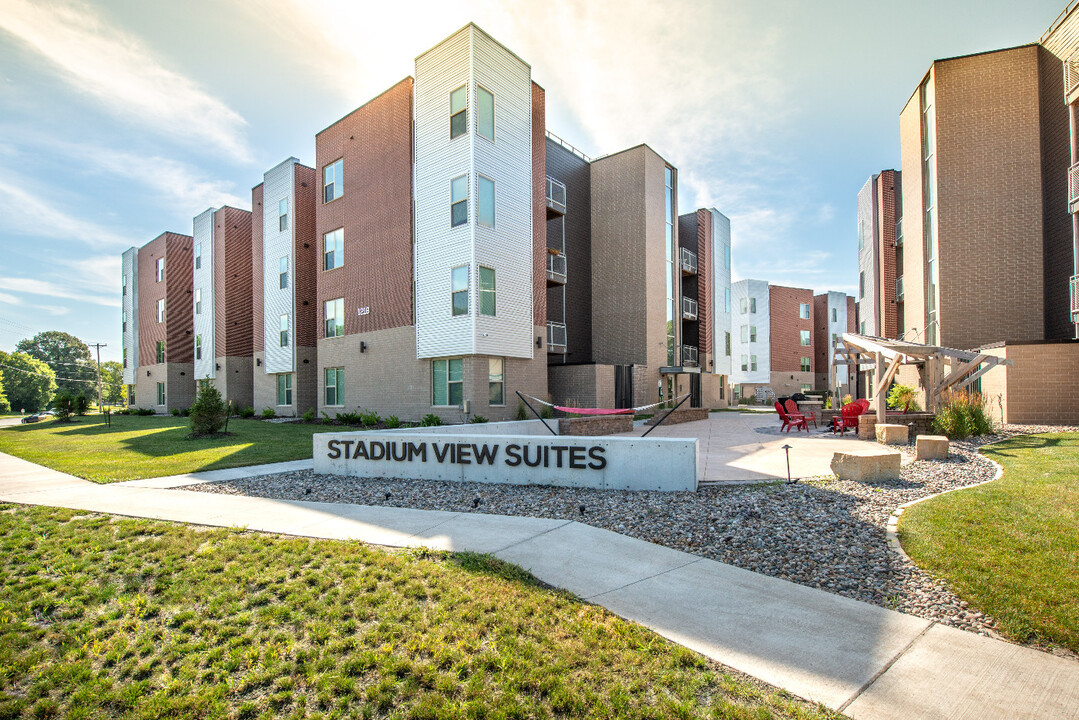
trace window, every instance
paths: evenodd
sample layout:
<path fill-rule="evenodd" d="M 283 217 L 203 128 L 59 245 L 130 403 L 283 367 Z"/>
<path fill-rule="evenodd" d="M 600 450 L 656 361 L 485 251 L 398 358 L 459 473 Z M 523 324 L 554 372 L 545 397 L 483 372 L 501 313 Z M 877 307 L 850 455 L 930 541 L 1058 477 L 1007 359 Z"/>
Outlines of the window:
<path fill-rule="evenodd" d="M 328 406 L 344 406 L 344 368 L 327 368 L 325 371 L 325 393 L 324 404 Z"/>
<path fill-rule="evenodd" d="M 489 405 L 494 406 L 502 406 L 505 404 L 504 399 L 504 360 L 501 358 L 489 358 Z"/>
<path fill-rule="evenodd" d="M 811 371 L 811 359 L 808 357 L 802 357 L 800 363 L 800 370 L 803 372 L 807 372 Z"/>
<path fill-rule="evenodd" d="M 279 331 L 280 347 L 289 347 L 289 317 L 286 313 L 279 316 Z"/>
<path fill-rule="evenodd" d="M 467 133 L 468 129 L 467 116 L 467 90 L 466 86 L 462 86 L 450 92 L 450 138 L 454 139 Z"/>
<path fill-rule="evenodd" d="M 324 203 L 328 203 L 342 196 L 343 194 L 343 158 L 338 160 L 324 167 Z"/>
<path fill-rule="evenodd" d="M 344 336 L 344 302 L 342 298 L 325 301 L 325 337 L 327 338 Z"/>
<path fill-rule="evenodd" d="M 833 323 L 838 321 L 838 313 L 836 308 L 832 308 L 832 315 L 831 319 Z"/>
<path fill-rule="evenodd" d="M 865 274 L 863 270 L 859 275 L 859 299 L 863 299 L 865 295 Z"/>
<path fill-rule="evenodd" d="M 468 284 L 469 279 L 468 266 L 459 266 L 451 269 L 451 297 L 452 315 L 456 316 L 461 315 L 467 315 L 469 311 Z"/>
<path fill-rule="evenodd" d="M 159 299 L 157 303 L 157 322 L 161 323 L 165 321 L 165 299 Z"/>
<path fill-rule="evenodd" d="M 453 179 L 451 182 L 451 227 L 456 227 L 468 223 L 468 178 L 466 174 Z"/>
<path fill-rule="evenodd" d="M 277 406 L 292 405 L 292 373 L 277 374 Z"/>
<path fill-rule="evenodd" d="M 202 338 L 201 334 L 196 335 L 195 342 L 195 360 L 202 360 Z"/>
<path fill-rule="evenodd" d="M 288 282 L 289 260 L 288 256 L 282 256 L 279 261 L 279 289 L 288 289 Z"/>
<path fill-rule="evenodd" d="M 201 243 L 194 245 L 194 269 L 201 269 L 202 247 Z"/>
<path fill-rule="evenodd" d="M 728 330 L 725 334 L 725 355 L 729 357 L 732 353 L 731 352 L 731 334 Z"/>
<path fill-rule="evenodd" d="M 324 235 L 324 270 L 331 270 L 343 266 L 343 228 L 339 228 Z"/>
<path fill-rule="evenodd" d="M 459 406 L 463 404 L 463 360 L 459 358 L 432 360 L 432 406 Z"/>
<path fill-rule="evenodd" d="M 813 387 L 809 384 L 802 383 L 801 388 L 802 393 L 807 393 L 811 391 Z"/>
<path fill-rule="evenodd" d="M 478 179 L 477 222 L 481 225 L 494 228 L 495 224 L 495 183 L 491 180 L 481 175 Z"/>
<path fill-rule="evenodd" d="M 800 344 L 803 346 L 807 346 L 811 344 L 810 337 L 810 330 L 800 330 Z"/>
<path fill-rule="evenodd" d="M 800 303 L 799 308 L 799 315 L 801 319 L 810 319 L 810 307 L 808 303 Z"/>
<path fill-rule="evenodd" d="M 748 355 L 743 354 L 741 357 L 741 367 L 742 371 L 748 371 Z"/>
<path fill-rule="evenodd" d="M 201 288 L 195 290 L 195 315 L 201 315 L 202 305 Z"/>
<path fill-rule="evenodd" d="M 122 275 L 122 295 L 126 297 L 127 291 L 127 277 L 126 275 Z"/>
<path fill-rule="evenodd" d="M 860 325 L 860 334 L 865 335 L 866 333 L 866 321 L 863 320 Z"/>
<path fill-rule="evenodd" d="M 725 312 L 730 313 L 731 311 L 731 295 L 730 288 L 725 288 Z"/>
<path fill-rule="evenodd" d="M 479 135 L 488 139 L 494 141 L 494 95 L 481 86 L 477 86 L 477 129 Z"/>
<path fill-rule="evenodd" d="M 757 366 L 757 355 L 750 355 L 750 371 L 757 371 L 758 367 Z"/>
<path fill-rule="evenodd" d="M 127 328 L 127 312 L 122 310 L 122 332 L 126 332 Z"/>
<path fill-rule="evenodd" d="M 730 269 L 731 265 L 731 245 L 724 245 L 724 251 L 725 269 Z"/>
<path fill-rule="evenodd" d="M 746 314 L 747 310 L 747 305 L 748 301 L 747 298 L 740 298 L 740 314 Z"/>
<path fill-rule="evenodd" d="M 495 270 L 481 266 L 479 269 L 479 310 L 481 315 L 496 316 L 496 277 Z"/>
<path fill-rule="evenodd" d="M 156 346 L 156 363 L 165 363 L 165 341 L 157 341 Z"/>
<path fill-rule="evenodd" d="M 165 258 L 158 258 L 156 262 L 156 281 L 160 282 L 164 280 Z"/>
<path fill-rule="evenodd" d="M 157 405 L 162 406 L 166 405 L 165 383 L 161 382 L 157 382 Z"/>
<path fill-rule="evenodd" d="M 279 231 L 283 232 L 288 230 L 288 199 L 284 198 L 279 201 Z"/>
<path fill-rule="evenodd" d="M 744 343 L 748 342 L 748 325 L 741 325 L 741 342 Z"/>
<path fill-rule="evenodd" d="M 838 334 L 834 333 L 832 335 L 832 345 L 834 349 L 838 339 Z"/>
<path fill-rule="evenodd" d="M 756 298 L 751 297 L 749 300 L 749 313 L 757 313 L 757 307 Z"/>
<path fill-rule="evenodd" d="M 757 330 L 756 326 L 750 326 L 749 331 L 749 342 L 757 342 Z"/>

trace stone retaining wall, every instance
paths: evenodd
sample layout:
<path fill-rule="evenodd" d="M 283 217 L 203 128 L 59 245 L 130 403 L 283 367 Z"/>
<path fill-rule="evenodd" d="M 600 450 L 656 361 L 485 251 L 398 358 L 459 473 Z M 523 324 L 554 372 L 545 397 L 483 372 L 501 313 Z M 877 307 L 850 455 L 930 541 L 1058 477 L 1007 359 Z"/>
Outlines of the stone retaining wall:
<path fill-rule="evenodd" d="M 709 413 L 708 409 L 704 408 L 680 408 L 670 413 L 663 423 L 665 425 L 683 423 L 708 419 Z M 646 422 L 651 426 L 667 415 L 668 411 L 663 409 L 657 409 L 655 415 Z"/>
<path fill-rule="evenodd" d="M 564 418 L 557 419 L 559 436 L 599 436 L 630 432 L 633 428 L 633 415 L 626 414 L 586 417 Z"/>

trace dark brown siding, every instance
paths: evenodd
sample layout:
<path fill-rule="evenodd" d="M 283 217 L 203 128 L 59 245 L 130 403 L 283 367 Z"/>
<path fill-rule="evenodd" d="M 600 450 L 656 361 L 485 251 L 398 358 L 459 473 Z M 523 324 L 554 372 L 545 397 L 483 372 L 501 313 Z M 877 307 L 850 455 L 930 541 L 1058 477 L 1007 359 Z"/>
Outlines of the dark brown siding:
<path fill-rule="evenodd" d="M 715 299 L 715 279 L 712 271 L 713 265 L 713 246 L 714 228 L 712 224 L 712 213 L 705 209 L 699 209 L 697 213 L 698 221 L 697 246 L 696 250 L 698 258 L 697 282 L 698 288 L 698 305 L 699 349 L 701 354 L 713 354 L 714 316 L 713 311 Z"/>
<path fill-rule="evenodd" d="M 317 190 L 316 173 L 313 168 L 297 164 L 295 168 L 294 248 L 295 302 L 295 331 L 297 347 L 315 347 L 318 335 L 317 287 L 319 244 L 316 240 L 316 200 Z M 257 328 L 262 329 L 261 321 Z"/>
<path fill-rule="evenodd" d="M 166 281 L 157 282 L 155 271 L 157 259 L 165 255 L 165 240 L 167 232 L 140 248 L 137 255 L 138 271 L 139 312 L 138 317 L 139 339 L 138 357 L 140 366 L 156 364 L 156 342 L 165 341 L 167 336 L 165 323 L 159 324 L 156 316 L 158 300 L 166 297 Z M 166 302 L 166 311 L 170 308 Z"/>
<path fill-rule="evenodd" d="M 532 86 L 532 142 L 533 208 L 533 248 L 534 270 L 533 274 L 534 292 L 533 308 L 534 314 L 534 326 L 545 326 L 547 317 L 546 262 L 547 249 L 546 226 L 546 170 L 545 91 L 533 81 Z"/>
<path fill-rule="evenodd" d="M 897 271 L 897 249 L 895 245 L 896 204 L 896 194 L 899 190 L 899 175 L 893 170 L 884 170 L 877 177 L 877 187 L 879 242 L 877 250 L 880 260 L 878 298 L 880 298 L 878 310 L 878 326 L 881 337 L 896 339 L 898 334 L 896 285 Z"/>
<path fill-rule="evenodd" d="M 546 221 L 547 247 L 561 248 L 564 223 L 567 282 L 565 286 L 565 314 L 567 329 L 567 346 L 566 363 L 584 363 L 593 361 L 592 336 L 591 200 L 590 168 L 588 162 L 555 142 L 547 139 L 545 153 L 546 174 L 566 185 L 567 212 L 565 216 Z M 553 287 L 547 291 L 547 318 L 561 323 L 563 315 L 563 288 Z M 560 358 L 552 357 L 552 361 L 559 362 Z"/>
<path fill-rule="evenodd" d="M 412 78 L 407 78 L 316 135 L 315 212 L 317 275 L 317 337 L 324 337 L 324 301 L 341 297 L 345 298 L 345 333 L 350 334 L 411 325 L 413 320 L 412 292 L 413 270 L 412 221 Z M 344 266 L 328 271 L 321 270 L 323 235 L 338 228 L 344 228 Z M 342 197 L 329 203 L 322 203 L 322 174 L 325 166 L 343 157 L 344 188 Z M 370 306 L 371 313 L 359 317 L 357 307 Z"/>
<path fill-rule="evenodd" d="M 264 226 L 262 202 L 263 198 L 263 183 L 252 188 L 252 250 L 251 254 L 252 304 L 252 352 L 256 353 L 264 351 L 264 266 L 263 248 L 264 240 L 263 232 Z"/>
<path fill-rule="evenodd" d="M 215 352 L 218 357 L 250 357 L 253 351 L 252 302 L 252 212 L 226 206 L 214 212 L 214 256 L 215 332 Z"/>
<path fill-rule="evenodd" d="M 828 351 L 831 341 L 828 331 L 828 294 L 824 293 L 813 297 L 812 311 L 813 327 L 813 355 L 814 371 L 818 373 L 830 373 L 828 362 Z"/>
<path fill-rule="evenodd" d="M 166 321 L 166 360 L 170 363 L 192 363 L 194 354 L 194 342 L 192 337 L 193 317 L 192 289 L 193 285 L 193 240 L 191 236 L 169 233 L 165 233 L 166 261 L 165 265 Z M 149 349 L 154 354 L 154 346 Z M 151 363 L 157 360 L 152 358 Z"/>
<path fill-rule="evenodd" d="M 814 357 L 814 347 L 812 339 L 814 307 L 812 290 L 769 285 L 770 301 L 771 372 L 800 372 L 801 357 Z M 801 346 L 800 341 L 800 330 L 809 330 L 811 334 L 809 346 Z M 801 319 L 799 312 L 801 303 L 808 303 L 810 307 L 810 319 Z"/>

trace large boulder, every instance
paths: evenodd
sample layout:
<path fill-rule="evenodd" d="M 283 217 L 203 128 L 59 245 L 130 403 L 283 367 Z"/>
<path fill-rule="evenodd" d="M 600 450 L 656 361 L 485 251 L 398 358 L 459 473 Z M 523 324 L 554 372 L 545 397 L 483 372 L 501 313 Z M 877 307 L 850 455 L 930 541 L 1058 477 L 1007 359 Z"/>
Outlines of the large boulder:
<path fill-rule="evenodd" d="M 879 423 L 875 425 L 875 434 L 877 442 L 886 445 L 905 445 L 908 441 L 908 426 L 900 424 Z"/>
<path fill-rule="evenodd" d="M 881 448 L 869 448 L 857 450 L 843 451 L 834 453 L 831 463 L 831 468 L 837 477 L 844 480 L 861 481 L 870 481 L 896 479 L 900 478 L 901 455 L 898 451 Z"/>
<path fill-rule="evenodd" d="M 944 436 L 926 435 L 919 435 L 916 440 L 916 457 L 918 460 L 931 459 L 946 459 L 949 454 L 949 442 L 948 438 Z"/>

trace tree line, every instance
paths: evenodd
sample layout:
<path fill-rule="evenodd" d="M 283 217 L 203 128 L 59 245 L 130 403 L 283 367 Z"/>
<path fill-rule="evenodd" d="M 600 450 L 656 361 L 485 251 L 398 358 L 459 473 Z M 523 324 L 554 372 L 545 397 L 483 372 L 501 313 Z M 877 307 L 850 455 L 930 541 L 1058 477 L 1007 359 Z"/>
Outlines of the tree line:
<path fill-rule="evenodd" d="M 86 343 L 75 336 L 61 331 L 46 331 L 19 342 L 11 353 L 0 350 L 0 412 L 20 411 L 30 413 L 49 408 L 58 393 L 75 398 L 82 397 L 95 404 L 97 399 L 97 365 Z M 126 397 L 122 379 L 123 368 L 120 362 L 108 361 L 101 363 L 101 379 L 102 401 L 107 404 L 123 403 Z"/>

